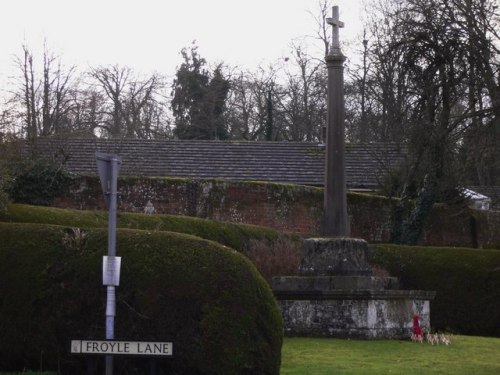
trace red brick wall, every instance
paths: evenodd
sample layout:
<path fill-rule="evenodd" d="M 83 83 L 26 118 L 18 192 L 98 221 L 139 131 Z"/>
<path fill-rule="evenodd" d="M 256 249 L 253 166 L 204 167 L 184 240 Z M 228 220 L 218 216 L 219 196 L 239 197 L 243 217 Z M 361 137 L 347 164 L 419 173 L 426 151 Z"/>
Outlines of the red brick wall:
<path fill-rule="evenodd" d="M 444 205 L 435 205 L 431 214 L 427 221 L 427 224 L 423 236 L 422 243 L 427 244 L 442 244 L 448 246 L 461 246 L 474 247 L 477 243 L 471 220 L 471 209 L 464 207 L 452 207 Z"/>
<path fill-rule="evenodd" d="M 323 203 L 322 189 L 313 187 L 252 182 L 232 182 L 215 180 L 159 179 L 127 178 L 119 180 L 119 211 L 143 212 L 148 201 L 152 203 L 157 213 L 187 215 L 223 221 L 239 222 L 270 227 L 283 231 L 299 232 L 308 235 L 318 235 Z M 500 229 L 491 230 L 500 227 L 500 214 L 477 212 L 466 208 L 459 209 L 442 206 L 436 206 L 429 220 L 423 236 L 422 244 L 448 246 L 481 246 L 496 247 L 500 242 Z M 389 239 L 391 221 L 391 203 L 389 199 L 374 195 L 350 193 L 348 197 L 348 209 L 352 236 L 365 239 L 371 242 L 383 242 Z M 54 204 L 59 207 L 82 209 L 104 209 L 104 203 L 98 178 L 83 178 L 75 187 L 69 196 L 58 198 Z"/>

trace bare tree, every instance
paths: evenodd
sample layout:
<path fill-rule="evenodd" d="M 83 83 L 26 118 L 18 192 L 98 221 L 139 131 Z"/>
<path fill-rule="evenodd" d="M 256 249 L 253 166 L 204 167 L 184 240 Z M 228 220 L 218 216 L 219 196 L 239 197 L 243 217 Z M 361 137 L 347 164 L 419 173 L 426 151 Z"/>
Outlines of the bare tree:
<path fill-rule="evenodd" d="M 250 140 L 262 140 L 266 139 L 266 132 L 269 133 L 269 129 L 265 129 L 268 117 L 268 98 L 270 93 L 272 103 L 277 102 L 276 77 L 277 73 L 275 67 L 271 66 L 268 69 L 261 66 L 254 72 L 241 72 L 238 74 L 234 74 L 230 82 L 230 89 L 227 102 L 227 115 L 229 131 L 232 138 Z M 273 140 L 277 139 L 280 129 L 279 121 L 273 121 L 273 128 L 269 137 Z"/>
<path fill-rule="evenodd" d="M 231 78 L 231 89 L 229 92 L 227 103 L 227 117 L 230 136 L 232 138 L 248 140 L 252 139 L 254 135 L 253 123 L 252 119 L 254 102 L 254 98 L 252 90 L 250 89 L 251 83 L 246 74 L 241 72 Z"/>
<path fill-rule="evenodd" d="M 73 131 L 76 135 L 86 137 L 88 136 L 93 137 L 100 133 L 102 125 L 106 120 L 106 98 L 103 93 L 92 86 L 86 86 L 80 82 L 79 90 L 73 91 L 73 123 L 74 121 Z"/>
<path fill-rule="evenodd" d="M 324 56 L 328 55 L 329 51 L 330 39 L 329 25 L 327 24 L 326 20 L 330 13 L 331 7 L 331 2 L 328 0 L 318 0 L 317 14 L 313 14 L 312 12 L 309 12 L 315 21 L 317 26 L 316 37 L 323 44 L 324 50 Z"/>
<path fill-rule="evenodd" d="M 465 131 L 465 138 L 463 152 L 465 164 L 471 168 L 468 174 L 474 183 L 485 184 L 500 184 L 500 147 L 498 147 L 500 140 L 500 64 L 499 35 L 500 17 L 498 11 L 498 5 L 495 1 L 487 0 L 452 0 L 445 5 L 451 20 L 459 32 L 466 51 L 468 68 L 466 92 L 467 96 L 465 105 L 468 112 L 464 114 L 469 117 Z"/>
<path fill-rule="evenodd" d="M 140 81 L 136 80 L 132 82 L 128 85 L 128 90 L 124 105 L 122 106 L 126 129 L 126 133 L 127 137 L 147 138 L 153 138 L 152 127 L 152 116 L 154 112 L 154 108 L 159 105 L 155 95 L 161 86 L 160 78 L 157 74 L 153 74 L 145 79 Z"/>
<path fill-rule="evenodd" d="M 92 68 L 89 73 L 90 77 L 94 80 L 90 85 L 98 88 L 103 93 L 99 96 L 106 99 L 101 109 L 104 114 L 96 126 L 107 136 L 114 138 L 124 137 L 135 138 L 154 138 L 153 129 L 158 129 L 160 118 L 152 115 L 163 113 L 153 108 L 161 105 L 159 101 L 159 93 L 163 86 L 161 77 L 155 73 L 144 79 L 136 78 L 130 68 L 114 65 L 109 67 Z M 97 99 L 96 93 L 92 98 Z M 151 124 L 154 119 L 156 125 Z"/>
<path fill-rule="evenodd" d="M 104 122 L 104 123 L 99 126 L 112 138 L 116 138 L 124 136 L 124 129 L 122 117 L 123 110 L 122 107 L 122 99 L 124 95 L 124 91 L 130 74 L 130 69 L 125 67 L 119 67 L 117 64 L 110 67 L 105 67 L 91 68 L 89 75 L 94 79 L 105 94 L 108 99 L 108 115 Z"/>
<path fill-rule="evenodd" d="M 457 24 L 456 8 L 449 6 L 449 2 L 434 0 L 416 0 L 394 1 L 379 1 L 380 7 L 371 12 L 373 16 L 371 27 L 373 38 L 370 57 L 372 65 L 371 94 L 378 99 L 378 122 L 371 125 L 378 127 L 385 140 L 394 140 L 407 144 L 410 151 L 411 163 L 403 181 L 400 202 L 397 206 L 393 238 L 395 242 L 415 243 L 419 238 L 426 218 L 435 202 L 444 199 L 448 191 L 457 186 L 458 178 L 455 174 L 458 147 L 461 143 L 471 110 L 467 104 L 466 89 L 470 86 L 467 41 Z"/>
<path fill-rule="evenodd" d="M 23 55 L 21 58 L 17 57 L 16 61 L 22 73 L 22 87 L 21 92 L 14 94 L 19 97 L 25 109 L 24 120 L 25 118 L 25 131 L 28 140 L 33 141 L 35 140 L 38 134 L 36 97 L 37 93 L 37 89 L 35 79 L 33 56 L 31 52 L 26 45 L 22 45 Z"/>
<path fill-rule="evenodd" d="M 71 131 L 70 114 L 72 110 L 72 102 L 70 93 L 73 88 L 71 86 L 75 67 L 70 67 L 67 71 L 63 68 L 60 60 L 48 51 L 46 47 L 44 48 L 43 63 L 42 96 L 42 117 L 40 127 L 40 135 L 45 136 L 53 134 L 67 133 Z"/>
<path fill-rule="evenodd" d="M 74 66 L 64 70 L 60 58 L 52 54 L 45 44 L 43 55 L 43 66 L 41 70 L 41 78 L 38 74 L 33 54 L 26 45 L 22 45 L 23 55 L 15 59 L 20 71 L 19 84 L 18 89 L 14 91 L 11 101 L 19 103 L 20 115 L 24 120 L 24 128 L 27 139 L 34 142 L 38 136 L 45 136 L 64 133 L 71 131 L 70 115 L 72 102 L 69 93 L 74 89 L 73 82 Z"/>
<path fill-rule="evenodd" d="M 325 126 L 326 118 L 326 79 L 324 62 L 313 57 L 308 54 L 304 46 L 299 44 L 294 44 L 292 47 L 292 58 L 288 60 L 284 69 L 286 81 L 283 85 L 283 95 L 280 100 L 278 108 L 281 108 L 284 114 L 287 127 L 286 139 L 296 141 L 308 141 L 306 142 L 318 141 L 321 137 L 321 129 Z"/>

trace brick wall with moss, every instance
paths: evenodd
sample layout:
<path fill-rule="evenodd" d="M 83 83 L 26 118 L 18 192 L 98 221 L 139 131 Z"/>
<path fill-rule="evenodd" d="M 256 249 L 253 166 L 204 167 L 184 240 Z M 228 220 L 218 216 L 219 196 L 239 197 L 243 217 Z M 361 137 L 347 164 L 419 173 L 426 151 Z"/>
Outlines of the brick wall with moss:
<path fill-rule="evenodd" d="M 372 242 L 385 242 L 390 238 L 391 220 L 390 222 L 391 212 L 391 203 L 389 199 L 378 195 L 354 193 L 349 193 L 347 197 L 348 209 L 348 214 L 350 219 L 351 231 L 351 236 L 367 239 Z"/>
<path fill-rule="evenodd" d="M 260 182 L 240 182 L 220 180 L 199 180 L 175 178 L 121 178 L 118 183 L 119 193 L 119 210 L 131 212 L 144 212 L 147 207 L 156 213 L 184 215 L 226 221 L 253 224 L 274 228 L 281 231 L 297 232 L 307 235 L 317 235 L 323 210 L 323 189 L 314 187 Z M 421 243 L 435 245 L 485 247 L 498 247 L 500 243 L 500 212 L 482 212 L 463 207 L 450 207 L 437 205 L 428 221 Z M 371 242 L 387 242 L 390 236 L 392 204 L 391 199 L 371 194 L 348 193 L 348 210 L 352 236 L 366 239 Z M 53 206 L 64 208 L 89 209 L 104 209 L 101 187 L 97 178 L 82 178 L 77 180 L 70 193 L 55 200 Z"/>
<path fill-rule="evenodd" d="M 454 246 L 477 247 L 477 233 L 471 220 L 471 209 L 464 205 L 451 206 L 442 204 L 435 204 L 427 221 L 426 229 L 423 234 L 422 243 L 427 244 L 443 244 L 447 246 Z"/>

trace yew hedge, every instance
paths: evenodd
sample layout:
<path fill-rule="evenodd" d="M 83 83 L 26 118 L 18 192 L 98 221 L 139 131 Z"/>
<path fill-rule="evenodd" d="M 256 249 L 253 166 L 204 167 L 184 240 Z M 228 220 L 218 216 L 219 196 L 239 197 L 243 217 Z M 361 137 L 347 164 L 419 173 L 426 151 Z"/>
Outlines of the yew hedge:
<path fill-rule="evenodd" d="M 372 264 L 385 268 L 391 275 L 399 278 L 401 286 L 405 289 L 436 290 L 436 297 L 431 303 L 431 325 L 433 330 L 453 332 L 468 335 L 500 337 L 500 250 L 488 250 L 476 249 L 386 245 L 376 245 L 370 260 Z"/>
<path fill-rule="evenodd" d="M 214 242 L 183 234 L 155 231 L 119 229 L 117 235 L 117 255 L 122 256 L 121 284 L 117 289 L 116 339 L 162 341 L 174 341 L 174 358 L 158 361 L 157 369 L 159 374 L 279 374 L 283 328 L 281 316 L 269 286 L 248 260 L 234 250 Z M 103 228 L 81 229 L 54 225 L 2 222 L 0 228 L 0 368 L 7 371 L 41 368 L 75 374 L 85 374 L 85 359 L 69 354 L 71 338 L 104 338 L 105 289 L 102 285 L 101 266 L 102 255 L 106 254 L 107 230 Z M 115 357 L 116 374 L 147 373 L 149 361 L 139 358 L 134 359 Z"/>

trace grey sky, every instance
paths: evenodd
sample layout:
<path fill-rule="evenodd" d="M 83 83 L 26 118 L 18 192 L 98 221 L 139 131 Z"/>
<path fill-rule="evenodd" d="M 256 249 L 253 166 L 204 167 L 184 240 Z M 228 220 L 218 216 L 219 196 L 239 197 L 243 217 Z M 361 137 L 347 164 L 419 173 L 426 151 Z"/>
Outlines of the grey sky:
<path fill-rule="evenodd" d="M 60 56 L 65 65 L 75 65 L 84 71 L 88 66 L 119 64 L 144 73 L 155 71 L 172 76 L 181 61 L 179 51 L 196 39 L 200 54 L 210 62 L 222 61 L 233 66 L 253 69 L 259 64 L 268 64 L 289 53 L 291 41 L 295 38 L 315 34 L 317 26 L 310 12 L 317 16 L 319 0 L 136 0 L 4 0 L 0 2 L 2 18 L 0 25 L 0 83 L 14 72 L 13 56 L 21 54 L 21 47 L 24 42 L 39 56 L 45 39 L 50 50 Z M 332 0 L 333 5 L 339 5 L 341 18 L 347 26 L 341 31 L 341 39 L 345 41 L 353 39 L 360 31 L 360 0 Z M 312 38 L 306 40 L 311 46 L 309 52 L 322 57 L 322 52 Z"/>

